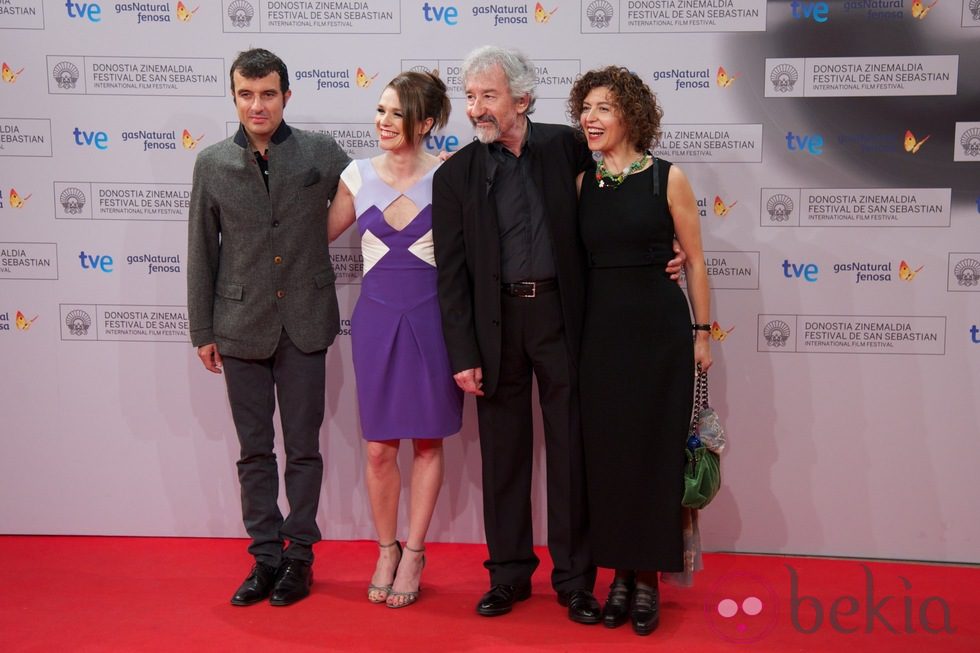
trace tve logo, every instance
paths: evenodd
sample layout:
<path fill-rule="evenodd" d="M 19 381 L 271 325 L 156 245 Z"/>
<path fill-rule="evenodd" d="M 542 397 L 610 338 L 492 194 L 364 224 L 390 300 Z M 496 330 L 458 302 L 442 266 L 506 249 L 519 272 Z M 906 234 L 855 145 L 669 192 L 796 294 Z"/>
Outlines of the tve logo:
<path fill-rule="evenodd" d="M 458 24 L 459 13 L 457 7 L 450 5 L 446 6 L 440 5 L 434 5 L 424 2 L 422 6 L 423 17 L 426 22 L 442 22 L 453 27 Z"/>
<path fill-rule="evenodd" d="M 101 22 L 101 7 L 98 3 L 88 2 L 77 3 L 70 0 L 66 0 L 65 5 L 67 12 L 68 18 L 79 18 L 86 19 L 91 22 L 96 23 Z"/>
<path fill-rule="evenodd" d="M 455 135 L 448 135 L 430 134 L 424 137 L 424 146 L 428 151 L 436 153 L 441 151 L 454 152 L 459 149 L 460 143 L 459 138 Z"/>
<path fill-rule="evenodd" d="M 792 17 L 797 20 L 804 20 L 809 19 L 819 23 L 827 22 L 829 18 L 829 7 L 828 3 L 820 0 L 814 1 L 805 1 L 793 0 L 790 4 Z"/>
<path fill-rule="evenodd" d="M 976 344 L 980 344 L 980 330 L 976 324 L 970 326 L 970 334 L 972 343 Z"/>
<path fill-rule="evenodd" d="M 821 134 L 795 134 L 791 131 L 788 131 L 785 137 L 788 151 L 798 151 L 807 153 L 811 155 L 821 155 L 823 152 L 824 140 Z"/>
<path fill-rule="evenodd" d="M 89 270 L 99 270 L 105 273 L 109 273 L 113 272 L 113 258 L 109 255 L 94 255 L 86 253 L 83 249 L 78 256 L 80 263 L 82 269 Z"/>
<path fill-rule="evenodd" d="M 108 150 L 109 137 L 107 133 L 102 131 L 88 131 L 75 127 L 73 131 L 74 141 L 77 146 L 94 147 L 100 150 Z"/>
<path fill-rule="evenodd" d="M 802 263 L 798 264 L 789 262 L 785 258 L 782 263 L 783 273 L 786 278 L 801 278 L 808 282 L 816 282 L 819 273 L 819 269 L 817 265 L 813 263 Z"/>

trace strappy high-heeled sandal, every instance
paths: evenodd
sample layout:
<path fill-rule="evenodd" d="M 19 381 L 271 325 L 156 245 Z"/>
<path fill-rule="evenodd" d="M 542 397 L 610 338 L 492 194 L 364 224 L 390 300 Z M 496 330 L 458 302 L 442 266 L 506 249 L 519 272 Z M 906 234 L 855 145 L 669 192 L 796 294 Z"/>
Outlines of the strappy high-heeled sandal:
<path fill-rule="evenodd" d="M 392 591 L 393 577 L 392 582 L 385 585 L 368 584 L 367 595 L 369 601 L 376 604 L 385 603 Z M 400 563 L 403 553 L 400 541 L 396 540 L 387 544 L 378 543 L 379 549 L 386 549 L 393 546 L 397 547 L 398 553 L 398 560 L 395 564 L 395 569 L 397 574 L 397 568 Z"/>
<path fill-rule="evenodd" d="M 415 590 L 407 592 L 389 591 L 386 603 L 387 607 L 395 609 L 409 606 L 417 601 L 421 590 L 421 580 Z M 424 569 L 426 560 L 424 553 L 425 549 L 424 545 L 421 549 L 413 549 L 406 544 L 404 548 L 409 552 L 422 554 L 421 558 L 420 575 L 422 569 Z M 393 604 L 392 599 L 397 599 Z"/>

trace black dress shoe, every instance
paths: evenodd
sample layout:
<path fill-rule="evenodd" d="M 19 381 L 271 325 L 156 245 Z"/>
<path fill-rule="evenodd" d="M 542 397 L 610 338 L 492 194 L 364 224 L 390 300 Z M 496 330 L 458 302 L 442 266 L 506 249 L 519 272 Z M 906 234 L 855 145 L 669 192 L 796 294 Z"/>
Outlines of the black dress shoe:
<path fill-rule="evenodd" d="M 601 607 L 591 591 L 586 589 L 575 590 L 558 592 L 558 603 L 562 606 L 568 608 L 568 616 L 570 620 L 583 624 L 597 624 L 601 619 Z"/>
<path fill-rule="evenodd" d="M 294 603 L 309 595 L 313 579 L 311 563 L 287 558 L 283 563 L 279 570 L 278 576 L 270 598 L 270 604 L 274 606 L 286 606 Z"/>
<path fill-rule="evenodd" d="M 237 606 L 248 606 L 263 600 L 269 596 L 275 583 L 278 571 L 277 567 L 256 562 L 249 575 L 239 587 L 231 599 L 231 604 Z"/>
<path fill-rule="evenodd" d="M 509 613 L 515 602 L 529 599 L 531 592 L 530 582 L 517 585 L 500 584 L 492 586 L 490 590 L 482 596 L 476 607 L 477 613 L 483 616 L 497 616 Z"/>
<path fill-rule="evenodd" d="M 658 588 L 638 587 L 634 590 L 630 614 L 633 628 L 637 635 L 648 635 L 654 631 L 659 624 L 659 593 Z"/>
<path fill-rule="evenodd" d="M 630 615 L 632 596 L 635 589 L 635 584 L 616 580 L 611 585 L 602 613 L 603 625 L 609 628 L 616 628 L 626 622 Z"/>

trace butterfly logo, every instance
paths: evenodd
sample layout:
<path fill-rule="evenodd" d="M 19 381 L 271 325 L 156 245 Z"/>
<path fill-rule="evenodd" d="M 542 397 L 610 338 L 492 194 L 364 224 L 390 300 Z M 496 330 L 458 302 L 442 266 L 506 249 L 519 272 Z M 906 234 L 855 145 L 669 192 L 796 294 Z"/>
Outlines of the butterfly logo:
<path fill-rule="evenodd" d="M 924 19 L 929 12 L 938 2 L 938 0 L 934 0 L 931 4 L 927 6 L 923 4 L 922 0 L 913 0 L 911 8 L 912 17 L 920 20 Z"/>
<path fill-rule="evenodd" d="M 192 16 L 200 7 L 196 7 L 192 10 L 188 10 L 182 1 L 178 1 L 176 7 L 176 15 L 179 20 L 183 22 L 187 22 L 191 20 Z"/>
<path fill-rule="evenodd" d="M 19 75 L 23 72 L 23 68 L 15 72 L 10 67 L 5 61 L 0 68 L 0 75 L 2 75 L 2 81 L 13 84 Z"/>
<path fill-rule="evenodd" d="M 713 208 L 714 214 L 720 217 L 725 217 L 734 206 L 737 205 L 737 200 L 730 205 L 726 205 L 720 196 L 716 196 L 714 201 Z"/>
<path fill-rule="evenodd" d="M 20 196 L 15 189 L 11 188 L 9 195 L 10 199 L 10 203 L 13 208 L 19 208 L 23 207 L 26 202 L 31 198 L 30 194 L 25 197 Z"/>
<path fill-rule="evenodd" d="M 31 326 L 38 317 L 37 315 L 36 315 L 28 321 L 25 316 L 19 309 L 16 313 L 15 322 L 16 328 L 20 330 L 25 331 L 29 330 Z"/>
<path fill-rule="evenodd" d="M 913 270 L 905 260 L 901 260 L 899 268 L 899 278 L 904 281 L 911 281 L 924 266 L 920 266 Z"/>
<path fill-rule="evenodd" d="M 552 15 L 557 11 L 557 7 L 550 11 L 546 11 L 540 2 L 537 2 L 535 6 L 534 18 L 537 23 L 546 23 L 550 20 Z"/>
<path fill-rule="evenodd" d="M 931 134 L 922 139 L 917 141 L 913 133 L 908 129 L 905 134 L 904 143 L 904 148 L 906 152 L 913 154 L 917 153 L 921 147 L 931 136 Z"/>
<path fill-rule="evenodd" d="M 723 66 L 719 66 L 716 79 L 718 87 L 725 88 L 731 85 L 740 75 L 737 74 L 729 76 L 727 72 Z"/>
<path fill-rule="evenodd" d="M 358 67 L 356 71 L 355 81 L 357 86 L 363 88 L 368 87 L 371 83 L 378 75 L 378 73 L 370 77 L 369 77 L 362 68 Z"/>
<path fill-rule="evenodd" d="M 711 326 L 710 335 L 713 341 L 723 342 L 734 329 L 734 326 L 726 331 L 721 328 L 720 324 L 716 321 L 714 321 Z"/>
<path fill-rule="evenodd" d="M 204 134 L 196 138 L 196 139 L 192 137 L 190 132 L 186 129 L 184 129 L 182 135 L 182 144 L 185 149 L 190 150 L 194 149 L 197 145 L 204 137 Z"/>

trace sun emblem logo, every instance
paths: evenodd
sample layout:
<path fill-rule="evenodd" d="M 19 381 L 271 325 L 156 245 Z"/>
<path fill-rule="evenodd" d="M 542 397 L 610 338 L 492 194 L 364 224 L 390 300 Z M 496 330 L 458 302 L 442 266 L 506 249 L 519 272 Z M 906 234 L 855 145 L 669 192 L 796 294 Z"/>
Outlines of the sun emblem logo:
<path fill-rule="evenodd" d="M 610 26 L 614 14 L 613 7 L 610 3 L 605 0 L 596 0 L 589 4 L 586 10 L 586 15 L 592 27 L 598 29 L 604 29 Z"/>
<path fill-rule="evenodd" d="M 61 61 L 54 66 L 52 70 L 52 75 L 59 89 L 74 89 L 80 77 L 79 68 L 69 61 Z"/>
<path fill-rule="evenodd" d="M 236 0 L 228 5 L 227 14 L 233 26 L 237 28 L 246 28 L 250 26 L 251 21 L 254 16 L 255 10 L 252 4 L 244 0 Z"/>
<path fill-rule="evenodd" d="M 795 67 L 789 64 L 780 64 L 772 69 L 770 76 L 770 80 L 776 92 L 785 93 L 792 92 L 796 83 L 799 78 L 799 72 Z"/>
<path fill-rule="evenodd" d="M 767 343 L 771 347 L 785 347 L 791 335 L 791 330 L 788 324 L 781 320 L 772 320 L 766 324 L 763 330 L 763 335 Z"/>
<path fill-rule="evenodd" d="M 775 194 L 768 199 L 766 208 L 773 222 L 784 222 L 789 220 L 794 209 L 794 203 L 790 197 L 784 194 Z"/>

